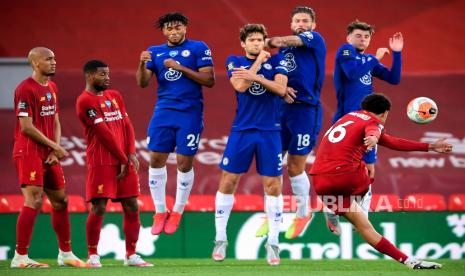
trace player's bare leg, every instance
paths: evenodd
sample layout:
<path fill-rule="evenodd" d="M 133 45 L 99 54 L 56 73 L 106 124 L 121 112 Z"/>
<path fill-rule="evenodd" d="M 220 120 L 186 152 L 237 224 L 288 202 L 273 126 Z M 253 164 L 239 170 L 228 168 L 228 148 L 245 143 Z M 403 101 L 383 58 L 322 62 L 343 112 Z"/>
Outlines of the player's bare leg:
<path fill-rule="evenodd" d="M 216 195 L 215 202 L 215 227 L 216 231 L 215 242 L 214 240 L 215 245 L 212 254 L 212 258 L 216 261 L 223 261 L 226 256 L 226 250 L 228 245 L 227 236 L 227 225 L 230 214 L 233 207 L 234 201 L 234 195 L 241 176 L 240 174 L 229 173 L 229 172 L 223 170 L 220 181 L 219 187 Z"/>
<path fill-rule="evenodd" d="M 102 266 L 100 261 L 100 257 L 97 251 L 102 225 L 108 199 L 106 198 L 94 198 L 91 202 L 91 207 L 86 224 L 86 239 L 88 250 L 88 254 L 87 265 L 90 267 L 98 268 Z"/>
<path fill-rule="evenodd" d="M 125 198 L 121 200 L 121 204 L 123 209 L 124 214 L 123 221 L 123 230 L 125 238 L 126 249 L 126 253 L 124 261 L 124 266 L 149 267 L 154 265 L 143 260 L 140 256 L 136 254 L 136 245 L 138 240 L 140 227 L 140 221 L 139 210 L 136 196 L 129 198 Z"/>
<path fill-rule="evenodd" d="M 166 234 L 170 234 L 174 233 L 177 229 L 180 223 L 184 208 L 187 203 L 189 196 L 193 186 L 194 178 L 194 173 L 193 166 L 194 156 L 189 156 L 177 154 L 177 184 L 175 204 L 172 211 L 169 215 L 168 219 L 165 224 L 164 231 Z"/>
<path fill-rule="evenodd" d="M 47 196 L 50 201 L 52 207 L 51 218 L 53 228 L 57 236 L 59 245 L 59 253 L 57 258 L 57 262 L 59 266 L 87 267 L 86 263 L 82 261 L 77 257 L 73 253 L 71 248 L 70 231 L 70 222 L 68 210 L 68 201 L 64 189 L 52 190 L 54 189 L 44 189 Z"/>
<path fill-rule="evenodd" d="M 29 185 L 23 185 L 21 190 L 24 198 L 24 205 L 21 210 L 17 222 L 17 237 L 15 254 L 11 262 L 10 267 L 15 268 L 46 268 L 50 265 L 36 262 L 28 257 L 28 249 L 31 239 L 36 217 L 42 205 L 42 199 L 43 191 L 42 187 Z"/>
<path fill-rule="evenodd" d="M 268 220 L 269 229 L 268 238 L 267 242 L 265 246 L 267 254 L 267 260 L 268 264 L 273 265 L 280 265 L 279 246 L 279 230 L 282 219 L 283 206 L 282 187 L 282 176 L 277 176 L 273 177 L 267 176 L 263 176 L 263 182 L 265 193 L 265 210 Z"/>
<path fill-rule="evenodd" d="M 293 193 L 297 200 L 297 206 L 296 215 L 293 222 L 286 232 L 285 237 L 288 239 L 294 239 L 304 234 L 306 229 L 310 224 L 313 218 L 313 213 L 309 208 L 310 182 L 308 176 L 305 171 L 306 162 L 308 155 L 296 155 L 288 154 L 287 161 L 287 170 L 290 180 Z"/>
<path fill-rule="evenodd" d="M 343 213 L 343 216 L 353 224 L 357 231 L 367 243 L 374 247 L 378 251 L 393 258 L 395 260 L 413 269 L 435 269 L 440 268 L 443 266 L 437 263 L 424 261 L 409 257 L 403 253 L 375 230 L 373 226 L 357 202 L 352 201 L 349 212 Z"/>
<path fill-rule="evenodd" d="M 154 203 L 155 209 L 155 214 L 153 218 L 153 223 L 151 233 L 154 235 L 159 235 L 163 231 L 166 221 L 168 218 L 169 211 L 166 206 L 166 188 L 167 176 L 166 163 L 169 153 L 155 152 L 151 152 L 150 155 L 149 182 L 149 186 L 152 198 Z"/>

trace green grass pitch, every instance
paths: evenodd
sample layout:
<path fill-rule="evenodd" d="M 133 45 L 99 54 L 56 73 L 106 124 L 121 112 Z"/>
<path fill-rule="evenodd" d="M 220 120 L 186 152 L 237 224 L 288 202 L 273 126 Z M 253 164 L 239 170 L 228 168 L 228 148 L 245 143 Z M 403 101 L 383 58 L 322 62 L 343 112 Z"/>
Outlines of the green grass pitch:
<path fill-rule="evenodd" d="M 437 275 L 465 275 L 465 260 L 439 260 L 438 262 L 443 264 L 443 268 L 438 270 L 431 270 L 425 271 L 412 270 L 391 260 L 378 260 L 374 261 L 354 260 L 323 260 L 319 261 L 305 260 L 300 260 L 296 261 L 283 259 L 280 266 L 274 267 L 269 266 L 264 259 L 253 261 L 226 260 L 222 262 L 217 262 L 207 259 L 146 259 L 154 264 L 154 267 L 142 268 L 124 267 L 122 261 L 118 261 L 106 259 L 102 259 L 103 268 L 86 269 L 64 268 L 56 267 L 56 260 L 47 259 L 48 260 L 40 260 L 51 265 L 49 269 L 9 269 L 9 261 L 0 261 L 0 275 L 81 275 L 111 275 L 113 276 L 122 275 L 130 276 L 141 275 L 235 275 L 239 274 L 244 275 L 366 275 L 416 275 L 420 274 Z"/>

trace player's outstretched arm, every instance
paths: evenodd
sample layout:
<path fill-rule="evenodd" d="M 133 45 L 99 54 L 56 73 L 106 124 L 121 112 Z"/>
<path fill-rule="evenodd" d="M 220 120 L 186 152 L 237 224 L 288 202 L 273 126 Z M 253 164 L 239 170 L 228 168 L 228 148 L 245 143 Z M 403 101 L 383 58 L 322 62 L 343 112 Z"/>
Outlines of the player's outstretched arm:
<path fill-rule="evenodd" d="M 447 143 L 445 138 L 442 138 L 433 143 L 429 144 L 428 150 L 430 151 L 434 151 L 440 153 L 448 153 L 452 151 L 453 147 L 451 144 Z"/>
<path fill-rule="evenodd" d="M 180 64 L 173 59 L 169 58 L 164 60 L 164 66 L 183 73 L 187 77 L 192 80 L 202 85 L 210 88 L 214 86 L 215 82 L 215 77 L 214 70 L 212 66 L 208 66 L 200 68 L 198 72 L 191 69 Z"/>
<path fill-rule="evenodd" d="M 304 45 L 304 44 L 301 38 L 300 38 L 296 35 L 291 35 L 291 36 L 271 37 L 273 38 L 266 39 L 265 43 L 266 47 L 271 48 L 292 47 L 299 47 Z"/>
<path fill-rule="evenodd" d="M 151 61 L 151 52 L 147 51 L 143 51 L 140 56 L 140 59 L 138 67 L 136 74 L 136 78 L 138 86 L 142 88 L 144 88 L 148 86 L 153 73 L 150 69 L 149 71 L 146 66 L 147 62 Z"/>
<path fill-rule="evenodd" d="M 47 137 L 33 125 L 33 119 L 30 117 L 19 117 L 19 120 L 22 133 L 30 138 L 36 142 L 47 146 L 51 148 L 54 152 L 57 158 L 61 159 L 62 158 L 70 154 L 62 147 L 58 144 Z"/>

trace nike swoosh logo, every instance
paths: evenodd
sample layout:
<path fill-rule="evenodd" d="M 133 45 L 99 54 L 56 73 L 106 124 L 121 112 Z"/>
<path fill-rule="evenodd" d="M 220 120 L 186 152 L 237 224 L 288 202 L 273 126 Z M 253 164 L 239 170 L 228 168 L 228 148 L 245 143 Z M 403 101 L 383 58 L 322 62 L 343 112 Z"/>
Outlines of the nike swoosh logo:
<path fill-rule="evenodd" d="M 197 147 L 192 147 L 191 150 L 193 150 L 197 149 Z"/>
<path fill-rule="evenodd" d="M 155 57 L 158 57 L 166 53 L 159 53 L 155 55 L 157 56 Z"/>
<path fill-rule="evenodd" d="M 297 147 L 297 150 L 302 150 L 308 147 Z"/>

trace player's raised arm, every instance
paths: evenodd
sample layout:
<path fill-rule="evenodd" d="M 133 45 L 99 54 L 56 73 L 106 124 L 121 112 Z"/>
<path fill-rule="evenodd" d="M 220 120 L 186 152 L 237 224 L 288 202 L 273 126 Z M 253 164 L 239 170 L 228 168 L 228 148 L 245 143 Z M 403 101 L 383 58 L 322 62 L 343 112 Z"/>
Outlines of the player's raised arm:
<path fill-rule="evenodd" d="M 389 44 L 392 51 L 392 59 L 393 57 L 392 65 L 390 69 L 381 64 L 377 64 L 373 69 L 373 75 L 389 83 L 394 85 L 399 84 L 401 79 L 402 63 L 402 57 L 401 52 L 403 48 L 403 37 L 401 33 L 395 33 L 389 40 Z"/>
<path fill-rule="evenodd" d="M 153 61 L 152 60 L 151 52 L 147 51 L 142 51 L 140 55 L 140 59 L 136 74 L 136 77 L 137 83 L 139 87 L 143 88 L 147 87 L 153 74 L 152 70 L 147 69 L 147 62 Z"/>
<path fill-rule="evenodd" d="M 262 63 L 266 62 L 270 57 L 269 52 L 261 50 L 256 59 L 249 69 L 238 67 L 239 68 L 234 67 L 234 61 L 228 62 L 228 75 L 230 75 L 230 82 L 234 89 L 239 92 L 245 92 L 249 88 L 250 88 L 254 81 L 258 78 L 257 73 Z"/>

